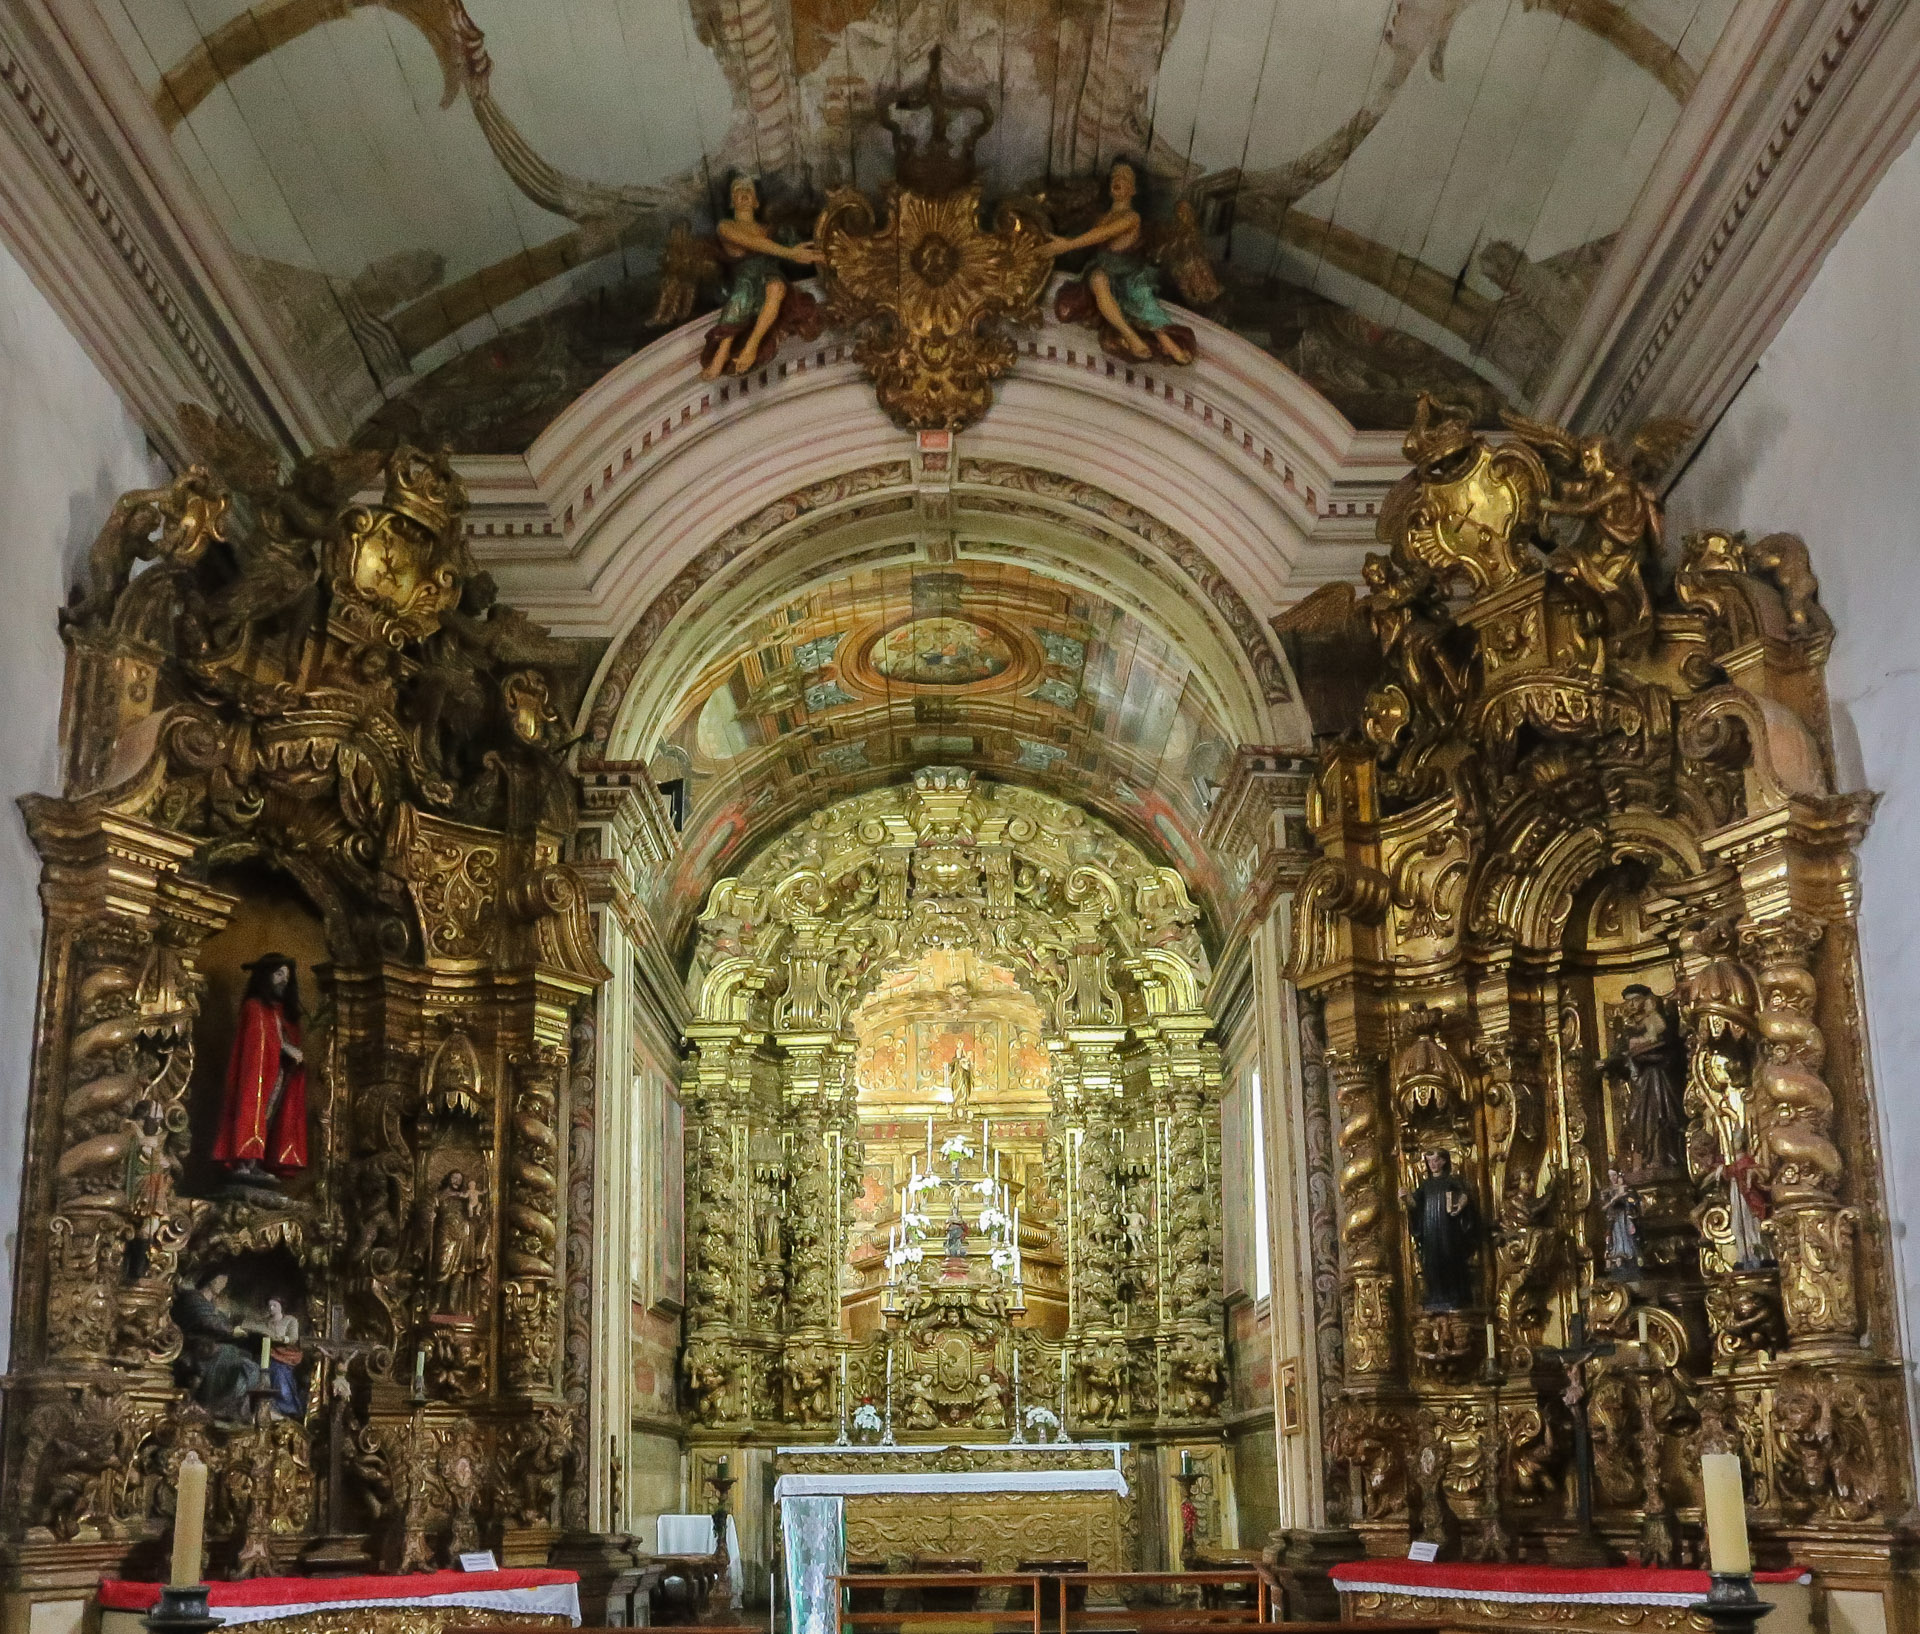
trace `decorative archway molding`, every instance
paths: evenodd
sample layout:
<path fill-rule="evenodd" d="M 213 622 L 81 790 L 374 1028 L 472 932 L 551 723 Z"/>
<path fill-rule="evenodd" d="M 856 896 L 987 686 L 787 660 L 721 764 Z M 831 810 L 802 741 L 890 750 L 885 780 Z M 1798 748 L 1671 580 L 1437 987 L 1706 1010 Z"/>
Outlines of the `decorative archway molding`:
<path fill-rule="evenodd" d="M 914 438 L 884 418 L 845 347 L 833 342 L 789 354 L 741 381 L 701 381 L 696 366 L 702 338 L 692 325 L 667 336 L 612 371 L 545 430 L 526 456 L 470 458 L 459 463 L 473 497 L 468 539 L 503 589 L 561 634 L 615 638 L 615 652 L 692 565 L 739 554 L 739 529 L 758 535 L 852 499 L 895 491 L 914 500 L 913 531 L 936 539 L 951 532 L 950 496 L 968 466 L 1030 465 L 1085 493 L 1058 497 L 1105 529 L 1167 531 L 1144 547 L 1206 590 L 1243 643 L 1257 639 L 1275 665 L 1283 664 L 1265 621 L 1308 588 L 1352 573 L 1370 539 L 1379 501 L 1404 467 L 1396 435 L 1356 432 L 1315 392 L 1259 348 L 1201 319 L 1202 356 L 1190 369 L 1129 368 L 1087 349 L 1085 332 L 1048 322 L 1023 341 L 1022 358 L 988 416 L 935 458 L 921 459 Z"/>

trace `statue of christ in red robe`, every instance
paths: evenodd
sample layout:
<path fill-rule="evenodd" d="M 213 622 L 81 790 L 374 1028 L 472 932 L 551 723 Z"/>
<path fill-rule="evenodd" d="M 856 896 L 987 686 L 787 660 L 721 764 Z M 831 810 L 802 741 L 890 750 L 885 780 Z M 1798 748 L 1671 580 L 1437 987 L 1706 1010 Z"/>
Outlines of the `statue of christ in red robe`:
<path fill-rule="evenodd" d="M 299 1023 L 300 1009 L 294 961 L 283 954 L 267 954 L 246 968 L 251 971 L 230 1059 L 218 1133 L 211 1155 L 241 1178 L 264 1178 L 266 1173 L 285 1174 L 307 1166 L 306 1078 Z"/>

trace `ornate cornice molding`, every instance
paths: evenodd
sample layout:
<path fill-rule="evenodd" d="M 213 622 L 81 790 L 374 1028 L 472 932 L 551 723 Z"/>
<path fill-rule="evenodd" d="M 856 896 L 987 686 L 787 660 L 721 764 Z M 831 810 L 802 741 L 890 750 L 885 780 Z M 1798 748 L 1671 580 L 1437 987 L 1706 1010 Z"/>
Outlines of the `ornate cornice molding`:
<path fill-rule="evenodd" d="M 1903 0 L 1742 0 L 1681 117 L 1537 406 L 1541 418 L 1609 432 L 1657 414 L 1676 414 L 1708 426 L 1731 399 L 1885 170 L 1920 127 L 1920 10 Z"/>
<path fill-rule="evenodd" d="M 178 466 L 189 458 L 173 418 L 178 402 L 192 400 L 237 418 L 291 451 L 340 442 L 348 429 L 331 424 L 302 382 L 239 266 L 117 49 L 90 6 L 51 7 L 46 0 L 20 0 L 0 13 L 0 235 L 161 451 Z"/>

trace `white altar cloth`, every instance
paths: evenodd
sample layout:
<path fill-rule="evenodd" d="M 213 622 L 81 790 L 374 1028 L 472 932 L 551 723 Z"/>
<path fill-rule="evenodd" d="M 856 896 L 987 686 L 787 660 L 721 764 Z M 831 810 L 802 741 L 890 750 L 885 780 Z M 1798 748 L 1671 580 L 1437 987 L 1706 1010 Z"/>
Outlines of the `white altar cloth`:
<path fill-rule="evenodd" d="M 848 1467 L 830 1472 L 787 1473 L 776 1477 L 773 1502 L 782 1505 L 782 1527 L 793 1634 L 834 1634 L 840 1608 L 831 1581 L 845 1570 L 844 1499 L 857 1496 L 1080 1491 L 1128 1495 L 1128 1486 L 1120 1467 L 1127 1442 L 1025 1443 L 960 1443 L 958 1448 L 923 1444 L 841 1446 L 817 1444 L 775 1448 L 776 1455 L 846 1458 Z M 1062 1451 L 1111 1453 L 1111 1467 L 1018 1470 L 878 1472 L 859 1468 L 861 1463 L 876 1456 L 938 1453 L 944 1451 L 1045 1452 L 1057 1447 Z"/>
<path fill-rule="evenodd" d="M 777 1503 L 788 1497 L 913 1494 L 1079 1491 L 1102 1491 L 1127 1496 L 1128 1485 L 1118 1469 L 1095 1470 L 942 1472 L 873 1474 L 864 1472 L 789 1474 L 776 1479 L 774 1498 Z"/>
<path fill-rule="evenodd" d="M 786 1497 L 897 1494 L 1074 1491 L 1110 1492 L 1125 1497 L 1129 1490 L 1120 1466 L 1127 1442 L 1023 1443 L 989 1443 L 869 1445 L 809 1445 L 776 1447 L 776 1455 L 828 1456 L 849 1461 L 847 1469 L 826 1473 L 785 1474 L 778 1477 L 773 1491 L 776 1504 Z M 1110 1453 L 1111 1468 L 1050 1470 L 868 1473 L 857 1468 L 865 1458 L 930 1453 L 957 1451 L 1045 1453 L 1053 1450 Z"/>

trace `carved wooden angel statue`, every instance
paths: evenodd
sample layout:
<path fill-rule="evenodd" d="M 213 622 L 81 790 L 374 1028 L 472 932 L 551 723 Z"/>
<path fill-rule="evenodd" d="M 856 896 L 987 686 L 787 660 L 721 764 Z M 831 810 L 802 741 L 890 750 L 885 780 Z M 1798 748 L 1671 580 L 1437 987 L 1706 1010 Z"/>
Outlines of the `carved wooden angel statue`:
<path fill-rule="evenodd" d="M 731 215 L 718 223 L 709 256 L 707 247 L 686 236 L 677 236 L 663 259 L 663 282 L 655 315 L 656 321 L 671 321 L 690 312 L 694 293 L 712 265 L 724 266 L 728 272 L 726 294 L 718 322 L 708 334 L 701 372 L 706 379 L 730 370 L 737 375 L 748 373 L 759 359 L 763 346 L 776 345 L 786 333 L 810 340 L 820 332 L 819 306 L 810 295 L 791 289 L 781 261 L 812 265 L 820 259 L 813 244 L 785 245 L 776 240 L 759 218 L 760 203 L 755 180 L 742 174 L 729 187 Z"/>
<path fill-rule="evenodd" d="M 1060 321 L 1086 324 L 1100 329 L 1104 348 L 1118 356 L 1144 360 L 1158 353 L 1174 364 L 1189 364 L 1197 345 L 1191 328 L 1177 323 L 1158 295 L 1163 270 L 1171 274 L 1183 298 L 1197 305 L 1218 298 L 1221 287 L 1208 262 L 1191 204 L 1183 200 L 1149 254 L 1147 227 L 1134 203 L 1139 185 L 1135 169 L 1124 161 L 1114 164 L 1109 176 L 1109 208 L 1091 228 L 1073 237 L 1053 237 L 1043 248 L 1054 257 L 1093 247 L 1097 252 L 1083 278 L 1063 285 L 1055 304 Z"/>
<path fill-rule="evenodd" d="M 1653 635 L 1653 608 L 1643 569 L 1659 560 L 1664 542 L 1662 508 L 1654 484 L 1695 430 L 1690 422 L 1670 417 L 1650 420 L 1635 433 L 1629 448 L 1622 450 L 1603 437 L 1575 437 L 1560 429 L 1503 411 L 1502 418 L 1520 439 L 1541 451 L 1556 478 L 1556 492 L 1540 501 L 1543 514 L 1580 518 L 1585 525 L 1572 541 L 1559 545 L 1549 556 L 1548 569 L 1580 587 L 1592 601 L 1600 627 L 1629 656 L 1646 651 Z"/>
<path fill-rule="evenodd" d="M 1368 553 L 1361 572 L 1369 592 L 1359 603 L 1372 625 L 1383 657 L 1402 690 L 1419 727 L 1415 739 L 1424 739 L 1450 728 L 1473 689 L 1472 662 L 1456 651 L 1443 599 L 1438 596 L 1432 573 L 1417 561 L 1402 567 L 1384 553 Z"/>
<path fill-rule="evenodd" d="M 213 541 L 227 539 L 229 495 L 205 465 L 194 464 L 166 487 L 131 491 L 121 496 L 89 550 L 87 583 L 83 589 L 77 587 L 70 604 L 59 614 L 63 626 L 102 627 L 110 620 L 140 561 L 156 561 L 184 568 L 197 563 Z"/>

